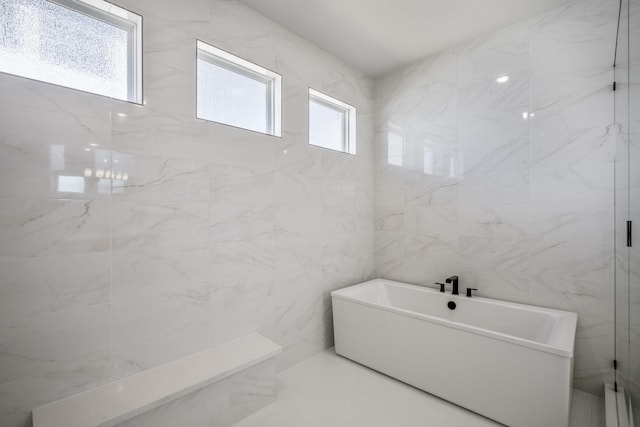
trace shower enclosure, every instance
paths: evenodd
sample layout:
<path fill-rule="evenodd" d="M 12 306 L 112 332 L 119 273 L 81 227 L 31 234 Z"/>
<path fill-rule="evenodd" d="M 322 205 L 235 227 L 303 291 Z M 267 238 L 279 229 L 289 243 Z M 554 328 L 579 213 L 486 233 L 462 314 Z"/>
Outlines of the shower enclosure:
<path fill-rule="evenodd" d="M 615 58 L 615 135 L 616 139 L 615 152 L 615 309 L 615 354 L 616 366 L 615 385 L 621 393 L 624 389 L 623 399 L 618 399 L 617 409 L 620 426 L 627 425 L 640 424 L 640 322 L 640 233 L 640 130 L 640 0 L 621 0 Z M 626 401 L 626 408 L 621 403 Z"/>

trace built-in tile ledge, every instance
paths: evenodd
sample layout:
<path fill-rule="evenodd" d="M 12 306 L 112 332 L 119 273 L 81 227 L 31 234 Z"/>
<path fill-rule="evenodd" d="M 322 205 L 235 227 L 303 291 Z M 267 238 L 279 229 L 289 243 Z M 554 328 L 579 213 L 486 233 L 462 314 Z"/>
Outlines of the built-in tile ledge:
<path fill-rule="evenodd" d="M 33 427 L 94 427 L 112 426 L 123 422 L 241 371 L 266 360 L 274 357 L 282 351 L 281 347 L 259 334 L 253 334 L 137 374 L 38 408 L 33 411 Z"/>

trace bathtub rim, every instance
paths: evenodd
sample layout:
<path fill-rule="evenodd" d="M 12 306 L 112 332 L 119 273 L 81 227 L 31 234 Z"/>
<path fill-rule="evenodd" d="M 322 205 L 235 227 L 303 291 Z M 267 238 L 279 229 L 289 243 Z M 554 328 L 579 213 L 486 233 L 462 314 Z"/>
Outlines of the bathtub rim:
<path fill-rule="evenodd" d="M 429 293 L 440 294 L 438 290 L 429 288 L 421 285 L 417 285 L 381 278 L 377 278 L 330 292 L 331 297 L 366 306 L 376 309 L 406 316 L 420 320 L 464 331 L 489 338 L 541 351 L 570 359 L 574 357 L 577 317 L 576 313 L 567 311 L 518 303 L 477 296 L 472 298 L 490 304 L 496 304 L 518 309 L 547 313 L 562 314 L 564 323 L 562 327 L 569 330 L 573 338 L 569 348 L 550 345 L 478 327 L 463 323 L 447 320 L 442 318 L 413 311 L 367 301 L 345 294 L 347 290 L 370 286 L 376 282 L 380 282 Z M 447 294 L 452 298 L 467 298 L 466 296 Z"/>

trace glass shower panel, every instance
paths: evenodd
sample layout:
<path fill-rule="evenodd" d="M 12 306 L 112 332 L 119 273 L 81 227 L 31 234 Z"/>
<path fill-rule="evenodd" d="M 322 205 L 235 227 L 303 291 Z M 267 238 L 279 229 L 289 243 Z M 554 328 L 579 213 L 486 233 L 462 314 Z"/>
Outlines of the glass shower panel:
<path fill-rule="evenodd" d="M 622 0 L 621 5 L 615 56 L 615 72 L 616 90 L 614 98 L 615 134 L 616 139 L 615 150 L 615 300 L 615 315 L 616 347 L 615 356 L 618 363 L 616 374 L 616 383 L 627 390 L 630 368 L 629 329 L 629 306 L 628 302 L 630 279 L 630 250 L 627 239 L 628 235 L 627 229 L 630 218 L 630 169 L 630 152 L 628 132 L 629 102 L 629 90 L 628 80 L 629 74 L 628 27 L 628 0 Z"/>
<path fill-rule="evenodd" d="M 616 357 L 618 364 L 616 375 L 616 382 L 626 390 L 631 408 L 635 408 L 635 422 L 640 423 L 640 308 L 640 228 L 640 0 L 622 0 L 616 49 L 615 78 L 616 83 L 615 100 L 616 145 L 615 156 L 615 181 L 616 277 L 615 281 L 616 311 Z M 632 221 L 634 241 L 627 243 L 627 221 Z"/>
<path fill-rule="evenodd" d="M 628 136 L 629 140 L 630 214 L 637 231 L 635 232 L 636 241 L 630 251 L 630 273 L 628 301 L 629 319 L 629 373 L 628 387 L 631 402 L 636 414 L 635 421 L 636 425 L 640 425 L 640 361 L 640 232 L 640 199 L 640 0 L 629 0 L 628 36 L 629 69 L 628 80 Z"/>

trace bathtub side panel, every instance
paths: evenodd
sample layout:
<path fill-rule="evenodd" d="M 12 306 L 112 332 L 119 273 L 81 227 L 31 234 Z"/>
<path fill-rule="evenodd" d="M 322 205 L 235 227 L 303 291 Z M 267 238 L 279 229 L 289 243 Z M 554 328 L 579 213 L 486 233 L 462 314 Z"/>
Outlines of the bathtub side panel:
<path fill-rule="evenodd" d="M 571 359 L 421 320 L 333 297 L 333 310 L 336 353 L 485 416 L 513 427 L 567 427 L 569 418 L 571 367 Z"/>

